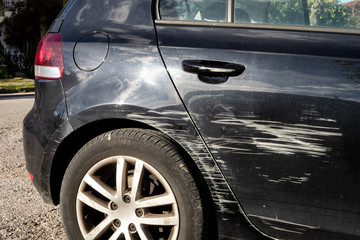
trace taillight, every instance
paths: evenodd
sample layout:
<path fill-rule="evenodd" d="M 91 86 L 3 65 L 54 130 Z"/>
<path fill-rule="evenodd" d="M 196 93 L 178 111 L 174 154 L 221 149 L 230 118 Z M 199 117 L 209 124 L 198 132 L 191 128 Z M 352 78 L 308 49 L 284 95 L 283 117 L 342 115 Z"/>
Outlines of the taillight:
<path fill-rule="evenodd" d="M 48 33 L 39 43 L 35 60 L 35 77 L 42 79 L 59 79 L 63 76 L 64 70 L 64 66 L 62 50 L 62 39 L 61 34 L 57 33 Z"/>

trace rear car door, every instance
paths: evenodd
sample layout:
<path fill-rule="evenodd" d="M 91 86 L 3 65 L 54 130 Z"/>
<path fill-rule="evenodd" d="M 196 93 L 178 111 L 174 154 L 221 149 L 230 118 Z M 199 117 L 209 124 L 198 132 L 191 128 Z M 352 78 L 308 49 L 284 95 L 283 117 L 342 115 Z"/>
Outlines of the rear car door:
<path fill-rule="evenodd" d="M 274 0 L 196 0 L 192 1 L 158 0 L 156 26 L 159 48 L 168 71 L 185 105 L 214 158 L 226 177 L 248 219 L 260 230 L 271 237 L 290 239 L 360 239 L 360 58 L 360 13 L 354 4 L 320 0 L 309 1 L 303 0 L 280 1 Z"/>

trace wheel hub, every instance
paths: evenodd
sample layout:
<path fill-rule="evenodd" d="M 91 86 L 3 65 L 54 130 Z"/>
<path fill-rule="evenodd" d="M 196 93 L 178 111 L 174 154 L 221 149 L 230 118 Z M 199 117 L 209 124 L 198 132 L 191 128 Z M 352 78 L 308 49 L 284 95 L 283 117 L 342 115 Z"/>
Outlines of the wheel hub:
<path fill-rule="evenodd" d="M 85 239 L 97 239 L 104 235 L 118 237 L 122 236 L 129 240 L 131 235 L 138 235 L 134 238 L 147 239 L 149 235 L 156 240 L 163 232 L 164 227 L 168 229 L 168 239 L 175 240 L 178 234 L 179 224 L 179 217 L 177 203 L 173 192 L 164 177 L 155 169 L 144 161 L 132 157 L 114 156 L 100 161 L 91 168 L 84 177 L 79 188 L 77 198 L 77 218 L 80 229 Z"/>

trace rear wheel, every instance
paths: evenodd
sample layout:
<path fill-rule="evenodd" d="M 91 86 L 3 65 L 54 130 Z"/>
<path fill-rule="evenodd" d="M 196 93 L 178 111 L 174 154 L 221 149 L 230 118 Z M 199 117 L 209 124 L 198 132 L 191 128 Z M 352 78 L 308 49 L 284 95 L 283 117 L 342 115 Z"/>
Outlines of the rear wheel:
<path fill-rule="evenodd" d="M 61 190 L 61 211 L 65 230 L 69 239 L 174 239 L 201 239 L 204 227 L 203 210 L 199 192 L 193 176 L 189 170 L 180 151 L 172 144 L 160 135 L 154 132 L 137 129 L 128 129 L 109 132 L 94 139 L 83 147 L 74 157 L 65 174 Z"/>

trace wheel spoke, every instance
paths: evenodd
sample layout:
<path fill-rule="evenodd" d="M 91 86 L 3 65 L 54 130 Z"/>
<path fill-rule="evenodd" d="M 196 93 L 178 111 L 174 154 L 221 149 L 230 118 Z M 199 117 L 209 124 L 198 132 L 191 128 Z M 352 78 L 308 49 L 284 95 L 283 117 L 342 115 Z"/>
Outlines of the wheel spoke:
<path fill-rule="evenodd" d="M 117 193 L 118 197 L 122 197 L 125 190 L 127 176 L 126 173 L 125 160 L 123 157 L 119 157 L 117 158 L 116 173 L 116 185 Z"/>
<path fill-rule="evenodd" d="M 124 231 L 125 240 L 132 240 L 131 236 L 128 230 Z"/>
<path fill-rule="evenodd" d="M 80 201 L 92 208 L 96 210 L 105 214 L 109 214 L 110 211 L 107 206 L 107 203 L 101 200 L 94 196 L 89 192 L 79 192 L 77 198 Z"/>
<path fill-rule="evenodd" d="M 132 200 L 136 200 L 139 194 L 141 189 L 141 185 L 143 173 L 144 166 L 142 161 L 136 161 L 136 162 L 133 179 L 132 186 L 131 194 L 131 198 Z"/>
<path fill-rule="evenodd" d="M 166 226 L 176 226 L 180 223 L 179 222 L 178 216 L 174 216 L 173 214 L 147 214 L 145 217 L 139 218 L 139 222 L 142 224 L 147 225 Z"/>
<path fill-rule="evenodd" d="M 113 219 L 109 217 L 107 217 L 101 222 L 85 236 L 85 240 L 91 240 L 96 238 L 102 234 L 109 228 L 111 224 Z"/>
<path fill-rule="evenodd" d="M 168 205 L 176 203 L 175 197 L 171 194 L 167 193 L 164 194 L 147 197 L 145 197 L 136 201 L 137 207 L 140 208 L 145 208 L 163 206 Z"/>
<path fill-rule="evenodd" d="M 120 228 L 121 229 L 117 229 L 112 235 L 109 239 L 110 240 L 117 240 L 118 238 L 122 233 L 122 229 Z"/>
<path fill-rule="evenodd" d="M 84 177 L 84 181 L 95 190 L 99 193 L 101 194 L 108 199 L 114 201 L 115 195 L 116 194 L 114 190 L 109 186 L 102 182 L 99 177 L 91 176 L 88 174 Z"/>

